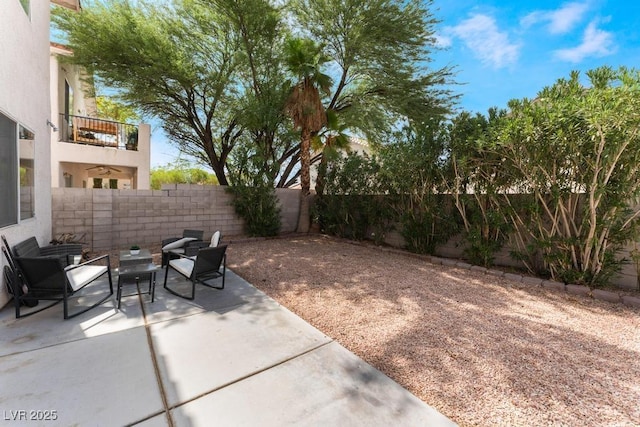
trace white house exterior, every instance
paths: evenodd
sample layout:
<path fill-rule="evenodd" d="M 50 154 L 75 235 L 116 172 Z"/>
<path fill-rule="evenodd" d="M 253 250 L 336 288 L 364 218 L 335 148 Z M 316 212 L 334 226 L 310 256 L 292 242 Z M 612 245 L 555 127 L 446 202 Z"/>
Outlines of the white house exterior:
<path fill-rule="evenodd" d="M 48 123 L 54 120 L 50 112 L 49 44 L 50 3 L 42 0 L 3 0 L 0 15 L 0 99 L 0 234 L 5 235 L 10 243 L 17 243 L 34 235 L 42 245 L 51 240 L 51 189 L 50 180 L 51 134 L 53 130 Z M 2 277 L 0 288 L 0 307 L 10 300 Z M 4 267 L 6 260 L 2 257 L 0 266 Z"/>
<path fill-rule="evenodd" d="M 150 189 L 150 128 L 148 124 L 133 125 L 100 119 L 97 111 L 95 98 L 88 96 L 94 90 L 86 83 L 83 68 L 63 62 L 64 57 L 73 53 L 64 46 L 51 42 L 50 70 L 51 80 L 51 114 L 58 130 L 51 135 L 51 187 L 142 189 Z M 127 149 L 130 135 L 137 141 L 136 149 Z"/>

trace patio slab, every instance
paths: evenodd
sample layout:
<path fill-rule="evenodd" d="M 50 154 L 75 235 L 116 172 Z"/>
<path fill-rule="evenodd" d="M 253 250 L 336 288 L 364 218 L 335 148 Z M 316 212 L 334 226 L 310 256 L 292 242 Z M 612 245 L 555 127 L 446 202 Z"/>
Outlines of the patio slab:
<path fill-rule="evenodd" d="M 273 300 L 228 269 L 227 273 L 225 289 L 221 290 L 214 289 L 199 285 L 196 288 L 196 299 L 191 301 L 177 297 L 163 290 L 163 282 L 165 273 L 163 269 L 158 275 L 155 299 L 152 304 L 147 297 L 144 301 L 144 307 L 148 323 L 155 323 L 203 313 L 212 312 L 222 314 L 239 306 L 247 304 L 255 304 Z M 182 283 L 186 293 L 188 286 L 186 281 L 178 275 L 170 273 L 168 283 L 175 289 L 177 283 Z M 218 286 L 219 280 L 213 283 Z M 181 286 L 176 287 L 182 292 Z"/>
<path fill-rule="evenodd" d="M 37 349 L 59 344 L 143 326 L 144 322 L 140 305 L 136 298 L 127 301 L 123 300 L 122 310 L 116 310 L 115 293 L 113 298 L 86 313 L 67 320 L 63 320 L 63 309 L 62 302 L 56 305 L 32 316 L 16 319 L 13 301 L 0 311 L 0 356 Z M 71 308 L 71 313 L 78 308 L 75 300 Z M 43 300 L 40 304 L 45 305 L 51 302 Z"/>
<path fill-rule="evenodd" d="M 271 427 L 290 425 L 303 426 L 451 426 L 455 424 L 411 394 L 389 378 L 360 359 L 334 341 L 291 360 L 174 409 L 172 415 L 176 425 L 238 425 Z"/>
<path fill-rule="evenodd" d="M 0 377 L 3 381 L 0 402 L 4 418 L 10 417 L 11 425 L 124 425 L 148 418 L 159 413 L 164 413 L 164 406 L 161 399 L 147 341 L 145 328 L 139 327 L 127 330 L 47 347 L 8 356 L 0 357 Z M 31 411 L 49 411 L 49 421 L 32 417 Z M 11 414 L 22 415 L 17 411 L 26 411 L 26 419 L 12 420 Z M 60 319 L 59 324 L 65 323 Z"/>
<path fill-rule="evenodd" d="M 184 300 L 167 293 L 162 287 L 164 271 L 158 273 L 155 303 L 146 293 L 122 298 L 122 309 L 117 311 L 115 297 L 102 305 L 73 319 L 63 320 L 61 304 L 24 319 L 15 319 L 12 305 L 0 309 L 0 415 L 13 425 L 138 425 L 148 427 L 174 426 L 245 425 L 279 426 L 286 425 L 452 425 L 445 417 L 232 272 L 228 270 L 225 290 L 217 290 L 198 286 L 195 301 Z M 31 411 L 55 411 L 57 420 L 35 422 L 28 419 Z"/>
<path fill-rule="evenodd" d="M 165 385 L 168 403 L 172 407 L 263 371 L 330 342 L 329 338 L 276 303 L 272 302 L 238 306 L 224 314 L 212 312 L 151 325 L 151 330 L 162 379 Z"/>

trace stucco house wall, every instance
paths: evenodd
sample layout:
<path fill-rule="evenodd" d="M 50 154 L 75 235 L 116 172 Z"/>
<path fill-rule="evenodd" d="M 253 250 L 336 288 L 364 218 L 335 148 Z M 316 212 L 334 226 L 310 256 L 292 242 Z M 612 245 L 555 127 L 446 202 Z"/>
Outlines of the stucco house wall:
<path fill-rule="evenodd" d="M 73 177 L 73 188 L 92 188 L 92 176 L 89 172 L 90 168 L 100 165 L 114 167 L 121 170 L 110 177 L 118 179 L 120 189 L 125 181 L 133 189 L 150 189 L 150 145 L 151 129 L 149 124 L 138 124 L 138 146 L 136 151 L 71 143 L 62 128 L 61 115 L 65 113 L 65 81 L 72 90 L 71 109 L 68 113 L 72 115 L 95 118 L 99 118 L 95 98 L 91 97 L 93 90 L 85 80 L 86 76 L 81 67 L 61 61 L 61 57 L 72 55 L 71 51 L 64 46 L 51 42 L 50 68 L 51 84 L 50 82 L 51 112 L 52 119 L 60 129 L 51 135 L 52 154 L 51 159 L 51 184 L 53 188 L 65 187 L 65 173 Z"/>
<path fill-rule="evenodd" d="M 50 136 L 52 130 L 46 121 L 53 120 L 50 114 L 49 67 L 49 38 L 50 4 L 46 1 L 30 1 L 29 13 L 25 12 L 19 0 L 3 0 L 0 14 L 0 50 L 2 57 L 0 64 L 0 113 L 30 129 L 35 134 L 34 145 L 34 171 L 35 217 L 23 220 L 17 224 L 0 228 L 0 234 L 5 235 L 10 243 L 16 243 L 30 236 L 35 236 L 40 243 L 48 243 L 51 238 Z M 10 301 L 3 278 L 0 287 L 0 307 Z M 4 267 L 6 262 L 2 256 L 0 267 Z"/>

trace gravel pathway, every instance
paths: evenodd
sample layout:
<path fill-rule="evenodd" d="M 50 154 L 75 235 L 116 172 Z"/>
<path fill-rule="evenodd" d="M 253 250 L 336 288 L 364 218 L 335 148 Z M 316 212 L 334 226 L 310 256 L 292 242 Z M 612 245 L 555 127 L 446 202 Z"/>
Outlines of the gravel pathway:
<path fill-rule="evenodd" d="M 468 270 L 431 264 L 415 257 L 317 235 L 231 243 L 228 250 L 228 266 L 251 283 L 389 376 L 460 425 L 499 425 L 640 426 L 640 310 L 624 306 L 530 286 Z"/>

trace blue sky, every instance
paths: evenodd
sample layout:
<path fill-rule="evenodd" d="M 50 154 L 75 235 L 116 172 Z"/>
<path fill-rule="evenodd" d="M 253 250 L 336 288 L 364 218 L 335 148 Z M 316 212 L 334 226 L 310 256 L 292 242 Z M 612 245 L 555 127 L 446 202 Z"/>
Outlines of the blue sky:
<path fill-rule="evenodd" d="M 534 2 L 512 1 L 435 0 L 432 11 L 440 23 L 436 28 L 438 44 L 443 49 L 434 53 L 432 67 L 455 66 L 457 73 L 455 79 L 459 84 L 452 89 L 461 95 L 458 108 L 485 114 L 490 107 L 506 108 L 510 99 L 534 98 L 541 89 L 554 83 L 557 79 L 568 77 L 572 70 L 584 72 L 606 64 L 615 68 L 623 65 L 640 69 L 640 3 L 636 0 L 611 0 L 561 1 L 539 0 Z M 177 150 L 168 144 L 158 124 L 152 124 L 151 166 L 166 165 L 178 156 Z"/>
<path fill-rule="evenodd" d="M 506 108 L 509 99 L 534 98 L 541 89 L 554 83 L 557 79 L 569 76 L 572 70 L 583 72 L 606 64 L 615 68 L 623 65 L 640 69 L 640 2 L 616 0 L 558 1 L 503 1 L 435 0 L 434 14 L 441 22 L 437 28 L 438 43 L 444 50 L 436 53 L 433 66 L 456 65 L 457 72 L 456 81 L 463 84 L 454 89 L 462 95 L 459 107 L 468 111 L 484 113 L 492 106 Z"/>

